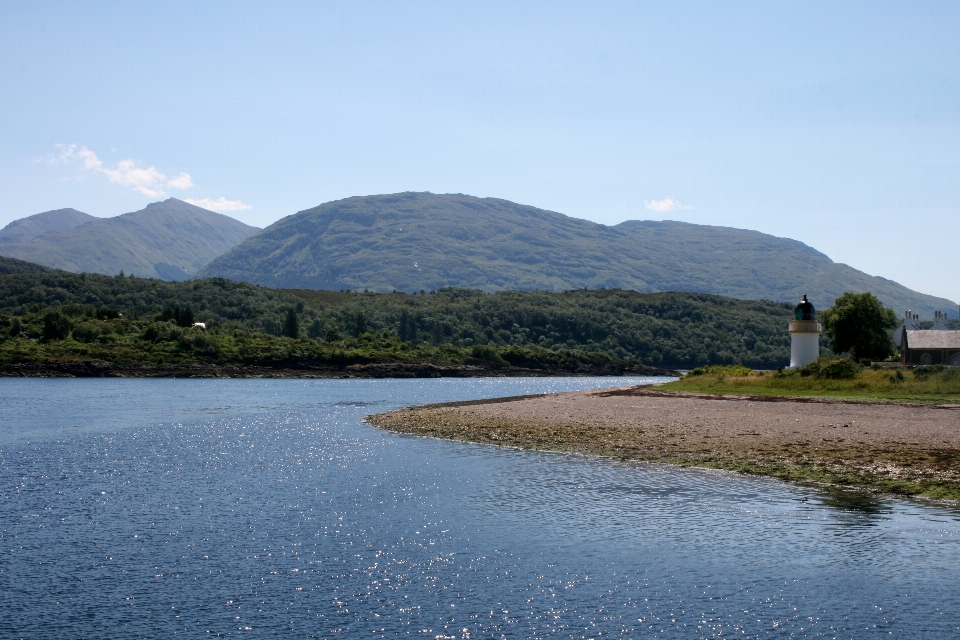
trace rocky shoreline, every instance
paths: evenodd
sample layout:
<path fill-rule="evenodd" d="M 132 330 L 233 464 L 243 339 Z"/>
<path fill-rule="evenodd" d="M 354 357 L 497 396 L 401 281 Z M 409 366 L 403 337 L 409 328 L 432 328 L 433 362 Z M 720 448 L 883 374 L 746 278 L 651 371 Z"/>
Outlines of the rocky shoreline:
<path fill-rule="evenodd" d="M 216 378 L 412 378 L 481 377 L 568 376 L 677 376 L 675 371 L 640 365 L 628 367 L 579 365 L 571 369 L 539 369 L 466 365 L 450 366 L 396 363 L 382 364 L 360 364 L 337 366 L 305 366 L 294 363 L 281 363 L 274 367 L 201 364 L 163 365 L 124 365 L 106 362 L 69 362 L 65 363 L 24 363 L 0 365 L 0 377 L 57 377 Z"/>
<path fill-rule="evenodd" d="M 371 425 L 401 433 L 509 447 L 730 470 L 800 482 L 831 484 L 894 494 L 960 501 L 960 405 L 918 405 L 841 401 L 828 399 L 719 396 L 662 391 L 648 387 L 626 388 L 497 399 L 407 408 L 366 417 Z"/>

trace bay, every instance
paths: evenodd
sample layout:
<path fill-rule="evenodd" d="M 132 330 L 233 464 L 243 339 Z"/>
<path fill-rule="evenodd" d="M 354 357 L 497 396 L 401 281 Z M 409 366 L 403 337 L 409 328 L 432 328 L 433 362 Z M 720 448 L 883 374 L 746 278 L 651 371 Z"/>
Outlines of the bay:
<path fill-rule="evenodd" d="M 648 381 L 634 378 L 421 379 L 417 380 L 0 380 L 0 637 L 370 637 L 379 635 L 439 638 L 536 637 L 912 637 L 959 637 L 960 516 L 950 507 L 807 487 L 727 473 L 519 451 L 396 435 L 364 425 L 362 416 L 404 405 L 625 385 Z"/>

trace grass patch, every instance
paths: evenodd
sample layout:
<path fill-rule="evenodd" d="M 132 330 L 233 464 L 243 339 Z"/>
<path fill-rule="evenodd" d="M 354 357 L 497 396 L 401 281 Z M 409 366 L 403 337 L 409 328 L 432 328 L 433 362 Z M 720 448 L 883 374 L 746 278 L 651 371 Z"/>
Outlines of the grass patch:
<path fill-rule="evenodd" d="M 918 367 L 914 370 L 898 369 L 865 368 L 843 359 L 822 359 L 801 369 L 777 372 L 753 372 L 741 366 L 717 366 L 695 369 L 676 381 L 661 385 L 658 389 L 717 394 L 802 396 L 899 402 L 941 403 L 960 402 L 960 368 L 936 366 L 930 367 Z"/>

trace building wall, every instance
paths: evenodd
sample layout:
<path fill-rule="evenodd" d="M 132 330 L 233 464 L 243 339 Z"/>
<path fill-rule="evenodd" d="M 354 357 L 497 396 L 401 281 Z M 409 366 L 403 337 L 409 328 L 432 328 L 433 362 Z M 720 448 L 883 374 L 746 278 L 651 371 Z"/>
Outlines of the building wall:
<path fill-rule="evenodd" d="M 903 351 L 902 356 L 902 363 L 911 365 L 932 364 L 948 364 L 956 366 L 960 366 L 960 349 L 916 349 L 908 348 Z"/>

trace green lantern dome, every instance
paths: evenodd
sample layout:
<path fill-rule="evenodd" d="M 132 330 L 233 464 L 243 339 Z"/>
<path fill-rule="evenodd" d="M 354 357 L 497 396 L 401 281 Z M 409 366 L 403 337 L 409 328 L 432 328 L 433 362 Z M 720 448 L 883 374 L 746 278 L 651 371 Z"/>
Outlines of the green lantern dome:
<path fill-rule="evenodd" d="M 806 293 L 804 294 L 802 300 L 795 308 L 795 319 L 799 321 L 811 321 L 815 320 L 815 308 L 807 299 Z"/>

